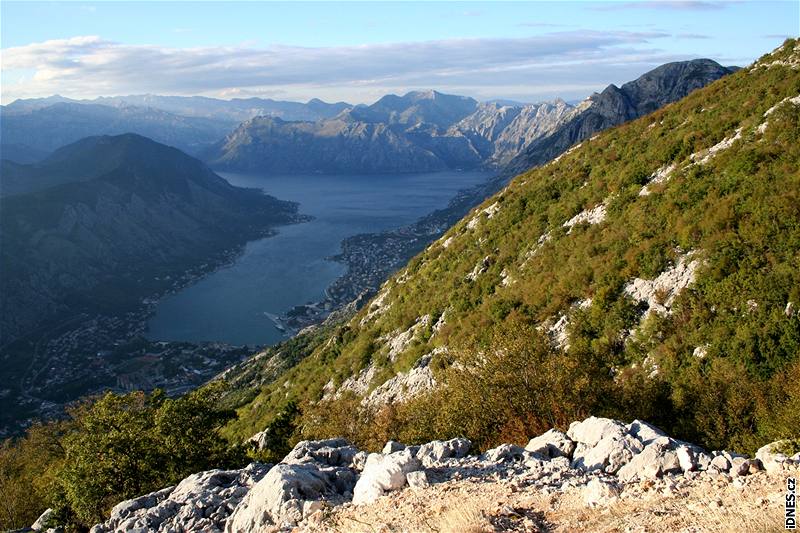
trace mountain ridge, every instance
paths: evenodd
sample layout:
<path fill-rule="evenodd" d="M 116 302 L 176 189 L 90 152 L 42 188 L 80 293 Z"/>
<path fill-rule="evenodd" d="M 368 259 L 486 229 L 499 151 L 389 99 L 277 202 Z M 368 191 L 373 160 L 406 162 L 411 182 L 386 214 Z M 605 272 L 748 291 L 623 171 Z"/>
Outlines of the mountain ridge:
<path fill-rule="evenodd" d="M 612 85 L 603 92 L 576 106 L 567 105 L 563 100 L 518 106 L 478 102 L 471 98 L 440 93 L 436 91 L 412 91 L 402 96 L 387 95 L 370 105 L 360 105 L 344 110 L 334 117 L 316 122 L 281 123 L 279 128 L 274 127 L 274 119 L 257 117 L 240 125 L 233 133 L 203 154 L 203 158 L 213 166 L 229 170 L 256 170 L 287 173 L 371 173 L 420 172 L 447 169 L 493 168 L 508 176 L 552 157 L 554 153 L 567 148 L 585 131 L 602 129 L 641 115 L 655 106 L 672 100 L 731 72 L 710 60 L 704 59 L 663 65 L 618 88 Z M 537 160 L 524 157 L 525 151 L 544 154 Z M 565 127 L 574 128 L 574 132 L 558 134 Z"/>

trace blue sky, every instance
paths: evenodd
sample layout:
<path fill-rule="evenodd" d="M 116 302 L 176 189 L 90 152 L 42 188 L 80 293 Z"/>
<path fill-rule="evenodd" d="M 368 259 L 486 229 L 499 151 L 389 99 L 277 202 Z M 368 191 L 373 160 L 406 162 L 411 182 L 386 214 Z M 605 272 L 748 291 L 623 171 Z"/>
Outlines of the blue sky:
<path fill-rule="evenodd" d="M 649 1 L 583 2 L 383 2 L 320 2 L 5 2 L 1 2 L 3 103 L 22 97 L 43 96 L 56 93 L 74 97 L 138 93 L 197 94 L 220 97 L 261 96 L 294 100 L 321 99 L 369 103 L 385 93 L 430 88 L 487 99 L 498 98 L 534 101 L 558 97 L 579 99 L 611 83 L 622 83 L 666 61 L 708 56 L 724 64 L 745 65 L 778 45 L 784 37 L 800 34 L 800 1 L 781 2 Z"/>

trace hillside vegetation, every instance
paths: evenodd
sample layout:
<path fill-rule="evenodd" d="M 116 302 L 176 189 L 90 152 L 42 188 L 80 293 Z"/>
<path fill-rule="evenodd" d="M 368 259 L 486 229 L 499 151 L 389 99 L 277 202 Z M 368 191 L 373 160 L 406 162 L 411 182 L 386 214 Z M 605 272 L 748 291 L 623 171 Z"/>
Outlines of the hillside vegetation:
<path fill-rule="evenodd" d="M 227 426 L 228 435 L 244 439 L 266 427 L 281 412 L 280 425 L 294 428 L 293 438 L 344 436 L 374 448 L 393 438 L 410 443 L 463 434 L 483 449 L 502 441 L 516 441 L 587 414 L 647 419 L 674 435 L 716 449 L 754 450 L 760 443 L 797 435 L 800 419 L 800 269 L 800 44 L 792 39 L 755 63 L 647 116 L 591 138 L 551 163 L 518 176 L 505 189 L 483 203 L 387 282 L 374 300 L 323 342 L 310 342 L 308 356 L 272 381 L 259 385 L 255 398 L 239 407 L 239 420 Z M 396 375 L 401 392 L 389 400 L 374 391 Z M 426 374 L 438 385 L 413 390 L 407 377 Z M 287 423 L 286 405 L 299 405 L 296 417 Z"/>

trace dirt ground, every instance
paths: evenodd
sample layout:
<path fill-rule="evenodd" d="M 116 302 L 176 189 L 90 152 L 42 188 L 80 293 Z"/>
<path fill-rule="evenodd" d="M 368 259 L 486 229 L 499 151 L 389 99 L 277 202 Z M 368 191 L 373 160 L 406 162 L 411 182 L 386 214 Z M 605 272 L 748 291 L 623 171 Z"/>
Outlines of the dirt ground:
<path fill-rule="evenodd" d="M 425 489 L 405 489 L 383 497 L 373 504 L 361 506 L 347 505 L 324 510 L 314 515 L 296 531 L 314 532 L 425 533 L 470 533 L 504 531 L 527 532 L 573 532 L 577 531 L 637 533 L 642 532 L 735 532 L 747 533 L 784 531 L 784 503 L 787 477 L 800 478 L 798 466 L 775 475 L 762 472 L 733 479 L 724 475 L 699 474 L 691 478 L 680 475 L 625 485 L 619 497 L 608 505 L 590 508 L 584 502 L 584 486 L 573 486 L 548 495 L 532 487 L 520 487 L 514 479 L 489 482 L 472 479 L 435 484 Z"/>

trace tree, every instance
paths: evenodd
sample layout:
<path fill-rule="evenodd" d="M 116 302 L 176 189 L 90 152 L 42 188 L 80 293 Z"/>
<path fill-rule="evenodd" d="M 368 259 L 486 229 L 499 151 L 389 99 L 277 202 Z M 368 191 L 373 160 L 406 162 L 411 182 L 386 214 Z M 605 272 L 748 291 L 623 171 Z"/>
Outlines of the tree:
<path fill-rule="evenodd" d="M 242 447 L 230 447 L 219 433 L 220 428 L 235 416 L 234 411 L 217 408 L 219 386 L 210 386 L 177 399 L 169 399 L 160 390 L 149 395 L 139 392 L 123 395 L 108 393 L 98 399 L 81 404 L 69 412 L 75 426 L 61 441 L 66 454 L 64 464 L 58 475 L 66 506 L 82 524 L 88 525 L 102 520 L 112 506 L 122 500 L 147 493 L 176 483 L 189 474 L 216 467 L 241 466 L 245 460 Z"/>

